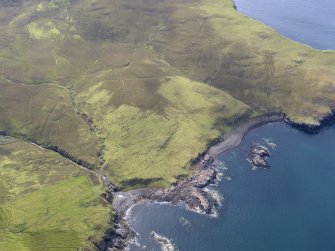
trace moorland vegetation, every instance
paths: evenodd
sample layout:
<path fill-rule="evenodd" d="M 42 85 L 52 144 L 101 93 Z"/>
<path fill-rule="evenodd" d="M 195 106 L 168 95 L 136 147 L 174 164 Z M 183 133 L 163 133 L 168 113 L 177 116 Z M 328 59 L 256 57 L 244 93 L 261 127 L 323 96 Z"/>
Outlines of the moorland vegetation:
<path fill-rule="evenodd" d="M 320 51 L 284 38 L 272 29 L 237 12 L 231 0 L 26 0 L 0 0 L 0 133 L 13 137 L 0 145 L 0 250 L 39 250 L 32 248 L 50 244 L 58 250 L 94 249 L 93 240 L 98 240 L 108 227 L 112 209 L 99 196 L 105 188 L 94 174 L 105 174 L 121 191 L 142 187 L 167 187 L 192 173 L 191 162 L 198 154 L 204 152 L 211 141 L 229 132 L 240 123 L 253 117 L 274 113 L 283 113 L 292 121 L 312 126 L 331 113 L 335 103 L 335 53 L 331 51 Z"/>

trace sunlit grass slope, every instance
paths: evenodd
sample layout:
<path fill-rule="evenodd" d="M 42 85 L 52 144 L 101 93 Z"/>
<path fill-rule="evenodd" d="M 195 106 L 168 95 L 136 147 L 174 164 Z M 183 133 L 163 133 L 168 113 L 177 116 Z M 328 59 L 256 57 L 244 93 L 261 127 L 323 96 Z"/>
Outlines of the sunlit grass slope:
<path fill-rule="evenodd" d="M 286 113 L 292 121 L 310 124 L 318 124 L 320 118 L 330 113 L 335 102 L 335 53 L 331 51 L 320 51 L 284 38 L 272 29 L 237 12 L 231 0 L 200 0 L 193 4 L 179 3 L 180 7 L 171 12 L 165 24 L 165 29 L 156 33 L 151 45 L 172 65 L 180 69 L 188 76 L 198 79 L 228 92 L 238 99 L 251 106 L 261 112 L 268 112 L 277 111 Z"/>
<path fill-rule="evenodd" d="M 0 250 L 20 250 L 25 251 L 54 250 L 65 251 L 85 249 L 86 250 L 95 250 L 92 241 L 99 241 L 108 227 L 108 222 L 111 216 L 111 209 L 98 197 L 103 191 L 100 186 L 97 178 L 82 170 L 72 163 L 55 153 L 24 142 L 11 139 L 0 138 L 0 172 L 1 176 L 0 183 Z"/>
<path fill-rule="evenodd" d="M 93 95 L 91 86 L 85 95 L 83 91 L 78 99 L 83 109 L 91 107 L 96 108 L 92 115 L 105 138 L 104 157 L 106 161 L 102 170 L 109 175 L 111 180 L 122 187 L 130 187 L 147 185 L 156 186 L 166 186 L 176 181 L 177 177 L 189 175 L 191 171 L 189 168 L 190 160 L 206 149 L 209 140 L 219 137 L 221 132 L 227 132 L 239 119 L 251 116 L 253 110 L 225 93 L 207 85 L 192 81 L 186 78 L 176 76 L 162 79 L 157 79 L 156 83 L 147 83 L 148 88 L 158 90 L 150 96 L 146 96 L 146 102 L 150 103 L 150 99 L 155 99 L 154 95 L 158 96 L 160 100 L 164 100 L 164 104 L 150 109 L 129 103 L 114 105 L 113 99 L 118 99 L 117 95 L 118 89 L 109 89 L 113 84 L 104 83 L 96 84 Z M 140 83 L 130 82 L 128 87 L 122 85 L 117 88 L 128 88 L 129 93 Z"/>

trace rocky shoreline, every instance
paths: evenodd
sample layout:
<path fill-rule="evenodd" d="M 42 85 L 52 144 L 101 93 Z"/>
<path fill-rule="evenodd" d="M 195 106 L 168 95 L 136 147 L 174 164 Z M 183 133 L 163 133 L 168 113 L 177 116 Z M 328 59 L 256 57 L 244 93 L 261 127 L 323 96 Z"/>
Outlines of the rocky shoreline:
<path fill-rule="evenodd" d="M 136 238 L 136 234 L 127 223 L 127 213 L 135 204 L 145 201 L 166 202 L 174 205 L 183 204 L 191 210 L 210 215 L 215 215 L 215 209 L 219 206 L 220 202 L 218 198 L 206 189 L 209 185 L 216 183 L 222 174 L 221 162 L 216 159 L 217 156 L 226 151 L 236 147 L 241 144 L 243 138 L 247 132 L 256 127 L 269 123 L 280 122 L 284 120 L 283 115 L 273 115 L 254 118 L 242 124 L 230 133 L 221 137 L 210 146 L 207 151 L 200 155 L 193 163 L 192 167 L 194 171 L 192 176 L 186 179 L 180 181 L 172 187 L 164 189 L 154 188 L 144 188 L 132 190 L 125 192 L 119 191 L 113 193 L 113 200 L 112 205 L 116 212 L 114 228 L 110 234 L 105 247 L 101 250 L 124 250 L 132 239 Z"/>
<path fill-rule="evenodd" d="M 120 191 L 110 182 L 108 178 L 101 173 L 94 172 L 91 168 L 91 166 L 66 154 L 57 148 L 38 145 L 34 142 L 29 142 L 40 147 L 51 150 L 58 153 L 62 156 L 86 170 L 91 171 L 98 175 L 109 190 L 101 196 L 115 208 L 115 214 L 110 223 L 111 228 L 106 231 L 105 236 L 99 243 L 92 243 L 101 251 L 114 251 L 125 250 L 130 242 L 135 239 L 137 235 L 130 227 L 127 220 L 127 214 L 131 208 L 138 203 L 145 201 L 166 202 L 175 205 L 182 203 L 192 210 L 201 213 L 215 215 L 215 209 L 219 206 L 220 202 L 218 198 L 206 189 L 209 185 L 216 183 L 222 175 L 221 163 L 216 159 L 221 153 L 239 146 L 245 136 L 250 130 L 268 123 L 283 122 L 283 121 L 291 126 L 307 133 L 317 133 L 323 128 L 335 123 L 335 113 L 332 113 L 319 119 L 320 124 L 311 126 L 292 122 L 283 114 L 277 114 L 266 116 L 262 116 L 251 119 L 242 123 L 231 132 L 210 143 L 207 150 L 198 156 L 192 163 L 193 175 L 187 179 L 181 180 L 173 186 L 165 189 L 155 188 L 147 188 L 137 189 L 125 192 Z M 5 131 L 0 131 L 0 135 L 9 136 Z"/>
<path fill-rule="evenodd" d="M 295 128 L 301 131 L 311 134 L 315 134 L 319 133 L 322 129 L 328 126 L 334 125 L 335 123 L 335 108 L 332 108 L 330 113 L 327 114 L 322 117 L 318 118 L 318 123 L 314 125 L 309 125 L 301 123 L 297 123 L 293 121 L 286 117 L 285 120 L 286 123 Z"/>
<path fill-rule="evenodd" d="M 116 192 L 114 195 L 113 204 L 112 204 L 118 216 L 118 220 L 114 230 L 110 237 L 110 245 L 111 247 L 106 250 L 121 250 L 126 248 L 130 240 L 135 238 L 136 234 L 130 227 L 127 222 L 127 213 L 135 204 L 145 201 L 165 202 L 173 204 L 171 205 L 183 204 L 192 211 L 215 215 L 215 208 L 219 205 L 220 201 L 208 191 L 204 190 L 204 188 L 211 184 L 215 184 L 221 174 L 220 167 L 220 162 L 212 159 L 208 159 L 201 165 L 197 165 L 193 175 L 185 180 L 182 180 L 172 187 L 164 189 L 154 188 L 147 188 L 137 189 L 125 192 Z"/>
<path fill-rule="evenodd" d="M 126 249 L 131 240 L 136 239 L 136 233 L 132 230 L 127 221 L 127 214 L 132 207 L 138 203 L 145 201 L 164 202 L 170 203 L 173 205 L 182 204 L 186 205 L 189 209 L 206 214 L 214 214 L 216 209 L 220 203 L 219 199 L 209 192 L 206 187 L 217 182 L 222 173 L 220 167 L 220 162 L 216 160 L 217 156 L 224 152 L 237 147 L 240 145 L 245 135 L 251 130 L 265 124 L 280 122 L 285 122 L 294 127 L 307 133 L 317 133 L 322 128 L 335 122 L 335 116 L 333 113 L 325 118 L 320 119 L 320 125 L 316 126 L 311 126 L 296 124 L 292 122 L 283 114 L 277 114 L 266 116 L 257 117 L 243 123 L 228 134 L 222 136 L 211 144 L 205 152 L 199 155 L 193 163 L 194 172 L 192 176 L 186 179 L 180 181 L 175 185 L 169 188 L 164 189 L 154 188 L 147 188 L 137 189 L 125 192 L 120 191 L 114 193 L 112 205 L 116 212 L 114 224 L 114 228 L 109 235 L 107 243 L 105 239 L 105 248 L 99 249 L 110 251 Z"/>

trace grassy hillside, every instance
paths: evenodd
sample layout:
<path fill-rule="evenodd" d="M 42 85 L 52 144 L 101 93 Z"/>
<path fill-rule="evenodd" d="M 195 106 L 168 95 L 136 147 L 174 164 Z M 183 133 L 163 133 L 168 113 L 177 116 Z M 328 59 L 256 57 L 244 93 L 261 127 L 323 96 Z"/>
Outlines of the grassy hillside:
<path fill-rule="evenodd" d="M 67 89 L 59 86 L 51 84 L 39 85 L 12 84 L 7 81 L 3 81 L 0 85 L 1 92 L 0 93 L 0 118 L 0 130 L 12 135 L 36 142 L 49 147 L 56 147 L 65 150 L 67 154 L 73 156 L 90 164 L 98 164 L 99 141 L 95 135 L 91 132 L 89 127 L 78 115 L 73 105 Z"/>
<path fill-rule="evenodd" d="M 99 241 L 108 227 L 108 220 L 111 216 L 111 209 L 98 197 L 103 191 L 99 184 L 97 178 L 81 170 L 74 164 L 55 153 L 21 141 L 0 137 L 0 144 L 0 250 L 19 250 L 26 251 L 49 250 L 77 250 L 82 247 L 88 250 L 96 250 L 90 241 Z"/>
<path fill-rule="evenodd" d="M 169 1 L 165 0 L 112 0 L 58 0 L 46 1 L 31 0 L 27 1 L 1 1 L 0 38 L 0 85 L 4 91 L 0 98 L 0 130 L 16 136 L 50 146 L 65 153 L 74 159 L 105 172 L 114 183 L 125 189 L 141 186 L 167 186 L 191 172 L 188 167 L 190 160 L 205 149 L 209 141 L 230 130 L 239 120 L 258 114 L 272 112 L 284 112 L 295 122 L 317 124 L 319 119 L 329 113 L 335 102 L 334 75 L 335 56 L 333 52 L 315 50 L 284 38 L 271 29 L 236 12 L 230 0 Z"/>
<path fill-rule="evenodd" d="M 91 106 L 95 110 L 90 113 L 93 119 L 100 129 L 100 133 L 105 137 L 104 157 L 105 161 L 102 169 L 118 186 L 130 188 L 147 185 L 166 186 L 176 181 L 178 177 L 189 175 L 191 171 L 189 168 L 190 160 L 205 149 L 209 140 L 219 137 L 221 131 L 228 132 L 237 119 L 246 118 L 252 115 L 252 110 L 247 106 L 236 100 L 229 95 L 212 87 L 181 77 L 175 76 L 162 79 L 153 79 L 149 81 L 137 80 L 129 80 L 115 81 L 115 85 L 100 82 L 79 95 L 77 100 L 81 105 L 82 109 L 89 112 Z M 115 104 L 119 99 L 120 92 L 128 92 L 129 103 Z M 143 106 L 141 102 L 146 105 L 152 104 L 153 108 L 149 109 Z M 138 90 L 132 85 L 140 85 L 144 90 Z M 136 92 L 136 96 L 131 93 Z"/>
<path fill-rule="evenodd" d="M 160 14 L 160 7 L 170 9 L 165 3 L 156 9 L 157 14 L 153 20 L 137 20 L 144 25 L 142 32 L 134 35 L 138 28 L 129 26 L 133 20 L 124 20 L 124 11 L 128 11 L 130 19 L 135 9 L 148 6 L 143 2 L 136 3 L 142 6 L 128 6 L 123 3 L 104 1 L 29 1 L 24 4 L 18 2 L 15 6 L 9 5 L 4 6 L 12 15 L 4 16 L 2 23 L 4 35 L 8 35 L 8 42 L 0 50 L 0 62 L 1 84 L 4 91 L 0 99 L 0 129 L 10 134 L 58 149 L 75 159 L 101 169 L 115 183 L 122 188 L 130 188 L 142 186 L 168 186 L 179 178 L 190 174 L 189 163 L 197 154 L 205 149 L 209 141 L 230 130 L 235 121 L 252 116 L 253 110 L 224 92 L 182 76 L 182 71 L 168 63 L 147 44 L 148 38 L 164 16 Z M 120 15 L 120 22 L 113 22 Z M 100 168 L 100 160 L 105 161 Z"/>
<path fill-rule="evenodd" d="M 165 29 L 157 32 L 150 44 L 172 65 L 180 69 L 188 76 L 199 80 L 226 91 L 238 99 L 251 106 L 259 112 L 277 111 L 286 113 L 290 119 L 298 123 L 317 124 L 321 117 L 331 112 L 335 99 L 335 53 L 331 51 L 320 51 L 284 38 L 272 29 L 237 12 L 231 0 L 201 0 L 194 4 L 177 3 L 183 7 L 177 8 L 171 12 L 165 24 Z"/>

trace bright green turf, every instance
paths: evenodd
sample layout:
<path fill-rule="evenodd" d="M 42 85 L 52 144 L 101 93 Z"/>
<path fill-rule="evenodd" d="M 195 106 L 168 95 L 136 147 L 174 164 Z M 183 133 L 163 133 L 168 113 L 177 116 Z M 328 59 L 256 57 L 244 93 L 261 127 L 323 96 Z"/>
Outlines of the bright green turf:
<path fill-rule="evenodd" d="M 104 191 L 97 179 L 90 174 L 83 171 L 69 161 L 61 157 L 57 154 L 23 142 L 14 140 L 0 146 L 0 172 L 1 176 L 0 185 L 0 250 L 22 250 L 27 251 L 50 250 L 77 250 L 84 247 L 95 251 L 91 241 L 100 241 L 108 227 L 108 221 L 111 216 L 111 208 L 98 197 Z"/>
<path fill-rule="evenodd" d="M 158 93 L 165 101 L 165 105 L 160 112 L 153 110 L 142 110 L 134 106 L 124 104 L 117 107 L 109 105 L 116 94 L 103 89 L 104 86 L 98 83 L 95 87 L 88 90 L 87 95 L 80 97 L 87 102 L 86 106 L 91 106 L 96 108 L 93 118 L 101 129 L 101 133 L 106 137 L 105 142 L 104 157 L 106 161 L 103 169 L 117 185 L 135 187 L 134 180 L 139 183 L 151 181 L 153 186 L 166 186 L 174 182 L 179 175 L 190 175 L 189 161 L 205 149 L 209 140 L 217 138 L 220 134 L 220 130 L 215 127 L 218 120 L 228 122 L 238 118 L 243 115 L 251 114 L 251 109 L 225 93 L 214 88 L 182 77 L 170 77 L 166 82 L 159 84 Z M 223 123 L 221 129 L 227 129 Z M 107 97 L 112 97 L 110 102 Z M 95 90 L 94 95 L 91 90 Z"/>

